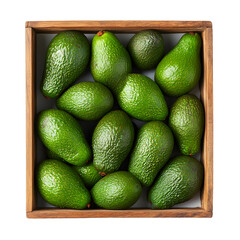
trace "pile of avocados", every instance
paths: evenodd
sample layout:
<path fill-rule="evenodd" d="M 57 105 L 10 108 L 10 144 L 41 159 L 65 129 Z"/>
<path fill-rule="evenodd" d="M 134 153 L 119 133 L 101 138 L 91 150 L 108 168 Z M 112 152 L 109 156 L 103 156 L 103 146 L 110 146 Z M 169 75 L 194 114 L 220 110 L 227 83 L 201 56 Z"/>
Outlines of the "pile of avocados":
<path fill-rule="evenodd" d="M 160 32 L 156 30 L 144 30 L 135 34 L 130 40 L 126 49 L 113 32 L 107 31 L 99 31 L 94 37 L 91 44 L 84 34 L 79 31 L 64 31 L 56 35 L 52 40 L 47 49 L 45 68 L 41 86 L 41 93 L 48 99 L 56 99 L 56 108 L 44 110 L 38 114 L 37 121 L 38 135 L 47 150 L 48 159 L 40 162 L 36 168 L 36 181 L 38 190 L 45 201 L 59 208 L 83 209 L 90 208 L 119 209 L 127 209 L 137 202 L 141 195 L 144 186 L 148 191 L 148 195 L 145 200 L 149 202 L 153 209 L 167 209 L 192 198 L 202 188 L 204 171 L 202 163 L 192 156 L 199 152 L 204 131 L 204 109 L 200 100 L 194 95 L 188 93 L 198 85 L 201 74 L 201 47 L 202 41 L 200 35 L 192 32 L 184 34 L 173 49 L 164 55 L 164 40 Z M 91 143 L 87 141 L 82 128 L 79 121 L 98 121 L 93 131 Z M 133 66 L 139 71 L 155 69 L 155 80 L 133 71 Z M 91 72 L 94 82 L 85 81 L 80 77 L 88 68 Z M 133 118 L 144 122 L 143 126 L 137 130 L 134 125 Z M 169 108 L 166 102 L 165 97 L 173 97 L 175 102 Z M 180 154 L 172 158 L 175 144 Z M 114 103 L 119 107 L 113 110 Z M 81 82 L 74 84 L 80 78 Z"/>

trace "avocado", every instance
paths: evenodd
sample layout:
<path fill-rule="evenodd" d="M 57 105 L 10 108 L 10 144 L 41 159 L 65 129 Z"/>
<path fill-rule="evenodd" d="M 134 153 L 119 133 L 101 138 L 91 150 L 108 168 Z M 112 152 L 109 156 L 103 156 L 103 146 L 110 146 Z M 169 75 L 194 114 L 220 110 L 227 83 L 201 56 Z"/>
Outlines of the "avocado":
<path fill-rule="evenodd" d="M 116 89 L 116 95 L 119 106 L 131 116 L 134 118 L 144 121 L 159 120 L 163 120 L 167 117 L 168 113 L 168 109 L 167 104 L 163 95 L 160 89 L 156 83 L 151 79 L 145 76 L 140 74 L 136 74 L 132 73 L 127 75 L 123 80 L 121 80 Z"/>
<path fill-rule="evenodd" d="M 67 112 L 71 114 L 77 118 L 84 120 L 98 120 L 108 112 L 110 111 L 113 106 L 114 101 L 112 94 L 108 88 L 101 84 L 96 82 L 81 82 L 71 87 L 60 96 L 57 100 L 56 104 L 58 108 Z"/>
<path fill-rule="evenodd" d="M 124 77 L 127 73 L 131 72 L 132 68 L 131 58 L 130 58 L 129 54 L 125 48 L 114 34 L 108 31 L 99 31 L 94 37 L 92 41 L 92 47 L 91 68 L 91 72 L 94 80 L 103 84 L 108 87 L 113 91 L 117 85 L 120 79 Z"/>
<path fill-rule="evenodd" d="M 170 112 L 169 121 L 169 125 L 173 132 L 177 140 L 181 153 L 185 155 L 193 155 L 199 152 L 201 145 L 201 141 L 204 129 L 204 111 L 203 106 L 199 99 L 196 96 L 188 94 L 189 95 L 184 95 L 178 98 L 171 108 Z"/>
<path fill-rule="evenodd" d="M 61 110 L 53 109 L 49 109 L 41 112 L 38 117 L 38 130 L 39 136 L 45 146 L 50 150 L 69 163 L 76 165 L 83 165 L 91 159 L 91 150 L 86 140 L 80 125 L 71 115 Z"/>
<path fill-rule="evenodd" d="M 77 171 L 84 183 L 87 188 L 91 189 L 102 177 L 94 167 L 92 162 L 87 165 L 83 166 L 73 166 L 73 168 Z"/>
<path fill-rule="evenodd" d="M 95 184 L 91 191 L 92 198 L 95 204 L 102 208 L 109 209 L 126 209 L 130 207 L 137 201 L 141 194 L 142 190 L 140 182 L 130 173 L 125 171 L 121 171 L 113 173 L 106 176 L 99 181 Z"/>
<path fill-rule="evenodd" d="M 160 32 L 156 30 L 143 30 L 134 35 L 130 40 L 128 44 L 128 50 L 133 61 L 135 65 L 138 69 L 144 70 L 148 70 L 156 67 L 159 62 L 163 56 L 164 52 L 164 41 L 162 36 Z"/>
<path fill-rule="evenodd" d="M 52 159 L 59 160 L 64 162 L 66 161 L 55 153 L 48 149 L 45 151 L 47 151 L 47 155 L 48 159 Z"/>
<path fill-rule="evenodd" d="M 103 117 L 99 122 L 96 127 L 94 131 L 92 139 L 93 157 L 93 163 L 95 168 L 103 175 L 117 171 L 129 153 L 133 144 L 134 138 L 134 128 L 132 123 L 130 119 L 126 113 L 120 110 L 116 110 L 110 112 Z"/>
<path fill-rule="evenodd" d="M 177 45 L 161 60 L 156 69 L 155 76 L 155 80 L 162 90 L 164 92 L 168 95 L 177 97 L 187 93 L 195 88 L 199 81 L 201 74 L 201 43 L 202 45 L 201 38 L 198 33 L 185 33 L 179 41 Z"/>
<path fill-rule="evenodd" d="M 137 139 L 130 158 L 129 166 L 128 170 L 141 182 L 143 186 L 150 186 L 153 182 L 159 171 L 165 164 L 171 156 L 174 145 L 174 138 L 172 133 L 169 127 L 164 123 L 160 121 L 153 121 L 149 122 L 142 126 L 138 133 Z"/>
<path fill-rule="evenodd" d="M 85 70 L 88 64 L 90 56 L 90 46 L 88 40 L 85 35 L 80 32 L 76 31 L 65 31 L 58 34 L 53 38 L 48 47 L 46 57 L 46 61 L 45 68 L 42 81 L 41 90 L 43 95 L 49 98 L 55 98 L 59 96 L 67 87 L 80 77 Z"/>
<path fill-rule="evenodd" d="M 156 181 L 149 191 L 148 199 L 152 204 L 152 208 L 166 209 L 170 208 L 176 204 L 184 202 L 192 198 L 200 189 L 202 185 L 203 181 L 203 166 L 201 162 L 192 157 L 188 156 L 179 156 L 174 158 L 164 167 Z"/>
<path fill-rule="evenodd" d="M 77 173 L 71 167 L 66 164 L 62 162 L 57 160 L 50 159 L 44 161 L 40 163 L 37 169 L 37 183 L 39 191 L 42 197 L 49 203 L 57 207 L 64 208 L 83 209 L 90 206 L 91 198 L 89 191 L 85 187 L 81 179 Z"/>

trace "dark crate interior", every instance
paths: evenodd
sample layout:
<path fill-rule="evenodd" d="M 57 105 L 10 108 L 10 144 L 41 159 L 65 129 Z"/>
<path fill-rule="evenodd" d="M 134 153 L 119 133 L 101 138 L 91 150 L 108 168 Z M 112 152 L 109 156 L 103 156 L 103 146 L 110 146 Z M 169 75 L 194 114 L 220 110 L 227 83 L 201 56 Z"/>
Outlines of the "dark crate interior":
<path fill-rule="evenodd" d="M 45 57 L 47 48 L 51 40 L 56 34 L 37 33 L 36 36 L 36 91 L 36 114 L 43 110 L 47 109 L 56 108 L 55 101 L 54 99 L 46 99 L 42 94 L 40 90 L 40 85 L 44 67 L 45 63 Z M 171 50 L 177 43 L 183 34 L 184 33 L 170 33 L 166 34 L 162 34 L 165 42 L 165 54 Z M 91 145 L 91 139 L 93 131 L 98 122 L 99 121 L 84 121 L 78 120 L 81 126 L 90 145 Z M 38 137 L 36 131 L 36 164 L 46 159 L 46 149 L 43 145 Z M 184 203 L 176 205 L 172 208 L 190 208 L 201 207 L 200 195 L 198 192 L 195 197 L 188 201 Z M 148 188 L 144 188 L 141 198 L 130 208 L 151 208 L 150 204 L 147 201 L 147 196 Z M 37 209 L 48 208 L 56 208 L 44 201 L 37 191 Z M 125 47 L 130 39 L 134 34 L 129 33 L 116 34 L 116 35 Z M 73 84 L 83 81 L 94 81 L 90 71 L 89 67 L 86 72 Z M 133 72 L 142 74 L 149 77 L 154 80 L 155 69 L 147 71 L 140 71 L 133 66 Z M 145 122 L 138 120 L 132 118 L 135 128 L 135 136 L 137 131 Z M 200 89 L 198 85 L 191 93 L 200 98 Z M 165 96 L 165 98 L 169 107 L 172 105 L 175 100 L 174 98 L 170 98 Z M 180 154 L 178 149 L 176 143 L 172 155 L 172 157 Z M 128 162 L 128 157 L 123 164 L 120 170 L 127 170 Z M 91 43 L 94 34 L 85 34 Z M 113 109 L 119 109 L 119 107 L 115 101 Z M 201 156 L 201 152 L 194 156 L 199 160 Z"/>

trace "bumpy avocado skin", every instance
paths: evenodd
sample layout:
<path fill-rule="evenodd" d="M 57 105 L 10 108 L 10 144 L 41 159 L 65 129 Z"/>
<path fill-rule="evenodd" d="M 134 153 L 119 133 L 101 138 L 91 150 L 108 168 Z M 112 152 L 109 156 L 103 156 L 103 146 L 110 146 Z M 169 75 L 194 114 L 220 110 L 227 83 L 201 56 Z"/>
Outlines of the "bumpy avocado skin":
<path fill-rule="evenodd" d="M 152 204 L 152 208 L 166 209 L 171 207 L 179 203 L 185 202 L 193 197 L 200 189 L 203 183 L 203 166 L 201 162 L 192 157 L 188 156 L 179 156 L 172 159 L 164 168 L 161 172 L 154 184 L 151 188 L 149 192 L 148 199 Z"/>
<path fill-rule="evenodd" d="M 84 183 L 87 188 L 90 189 L 99 181 L 102 177 L 94 167 L 92 162 L 87 165 L 83 166 L 73 166 L 73 168 L 77 171 Z"/>
<path fill-rule="evenodd" d="M 65 162 L 65 160 L 60 157 L 55 153 L 48 149 L 46 149 L 47 157 L 48 159 L 52 159 L 59 160 Z"/>
<path fill-rule="evenodd" d="M 51 98 L 56 98 L 71 84 L 80 77 L 87 67 L 89 61 L 90 55 L 90 46 L 88 40 L 85 35 L 80 32 L 76 31 L 64 31 L 55 36 L 50 43 L 47 50 L 45 68 L 42 81 L 41 90 L 44 96 Z"/>
<path fill-rule="evenodd" d="M 144 121 L 163 120 L 167 117 L 168 113 L 168 109 L 167 104 L 163 95 L 160 89 L 156 83 L 151 79 L 145 76 L 140 74 L 136 74 L 132 73 L 133 74 L 129 74 L 121 81 L 116 89 L 116 94 L 118 102 L 120 107 L 131 116 L 137 119 Z"/>
<path fill-rule="evenodd" d="M 106 176 L 96 183 L 92 189 L 91 192 L 93 200 L 99 207 L 107 209 L 127 209 L 133 205 L 137 201 L 141 194 L 142 188 L 140 183 L 131 173 L 124 171 L 120 171 L 118 172 L 112 173 Z"/>
<path fill-rule="evenodd" d="M 139 130 L 135 146 L 133 149 L 130 159 L 129 166 L 128 170 L 140 181 L 142 185 L 146 186 L 150 186 L 153 182 L 159 171 L 166 163 L 171 156 L 174 145 L 174 138 L 172 133 L 169 127 L 165 123 L 158 121 L 153 121 L 147 123 Z"/>
<path fill-rule="evenodd" d="M 148 70 L 153 68 L 156 67 L 159 62 L 163 56 L 164 52 L 164 41 L 162 36 L 160 32 L 156 30 L 143 30 L 132 37 L 128 44 L 128 50 L 133 61 L 135 65 L 138 69 L 144 70 Z"/>
<path fill-rule="evenodd" d="M 62 162 L 57 160 L 50 159 L 44 161 L 40 163 L 37 169 L 37 183 L 39 191 L 42 197 L 49 203 L 57 207 L 64 208 L 83 209 L 90 206 L 91 198 L 90 194 L 85 187 L 81 179 L 75 171 L 71 167 L 66 164 Z"/>
<path fill-rule="evenodd" d="M 156 69 L 155 76 L 155 80 L 160 87 L 162 91 L 166 94 L 170 96 L 180 96 L 187 93 L 193 89 L 198 84 L 201 74 L 201 47 L 202 43 L 201 38 L 198 33 L 193 34 L 187 33 L 181 38 L 176 46 L 161 60 Z"/>
<path fill-rule="evenodd" d="M 173 132 L 177 140 L 181 153 L 185 155 L 194 155 L 200 151 L 201 144 L 201 140 L 203 135 L 204 129 L 204 109 L 202 104 L 196 96 L 188 94 L 189 95 L 184 95 L 178 98 L 171 108 L 169 118 L 169 125 Z"/>
<path fill-rule="evenodd" d="M 118 39 L 113 33 L 106 31 L 99 31 L 94 37 L 92 43 L 91 71 L 94 80 L 103 84 L 108 87 L 113 91 L 114 91 L 119 81 L 128 73 L 132 71 L 132 66 L 131 59 L 128 52 Z"/>
<path fill-rule="evenodd" d="M 84 120 L 98 120 L 108 112 L 110 111 L 113 106 L 114 101 L 113 96 L 109 89 L 103 85 L 99 83 L 95 82 L 81 82 L 71 87 L 61 95 L 58 99 L 56 103 L 58 108 L 67 112 L 71 114 L 77 118 Z"/>
<path fill-rule="evenodd" d="M 37 122 L 39 136 L 45 146 L 50 150 L 65 160 L 65 161 L 74 165 L 85 165 L 87 161 L 91 160 L 91 150 L 86 140 L 80 125 L 71 115 L 61 110 L 53 109 L 49 109 L 41 112 L 38 117 L 38 124 Z"/>
<path fill-rule="evenodd" d="M 92 139 L 93 157 L 93 163 L 95 168 L 103 175 L 117 171 L 129 153 L 132 147 L 134 139 L 134 128 L 131 120 L 126 113 L 120 110 L 116 110 L 110 112 L 103 117 L 99 122 L 94 131 Z"/>

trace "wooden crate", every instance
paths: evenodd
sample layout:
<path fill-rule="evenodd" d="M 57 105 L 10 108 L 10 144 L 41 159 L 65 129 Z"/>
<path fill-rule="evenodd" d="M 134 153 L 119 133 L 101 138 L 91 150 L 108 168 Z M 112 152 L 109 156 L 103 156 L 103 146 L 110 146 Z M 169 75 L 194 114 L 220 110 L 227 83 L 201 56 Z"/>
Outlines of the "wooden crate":
<path fill-rule="evenodd" d="M 213 203 L 213 69 L 212 36 L 212 24 L 208 21 L 37 21 L 35 22 L 26 22 L 26 108 L 26 213 L 28 218 L 85 218 L 108 217 L 212 217 Z M 35 108 L 35 41 L 37 32 L 46 33 L 54 33 L 66 30 L 79 30 L 87 33 L 92 32 L 96 32 L 100 30 L 108 30 L 116 32 L 137 32 L 145 29 L 155 29 L 159 30 L 163 33 L 174 33 L 197 32 L 201 34 L 203 42 L 203 82 L 201 86 L 201 98 L 205 108 L 205 130 L 201 160 L 204 166 L 204 185 L 201 194 L 201 208 L 190 208 L 162 210 L 142 209 L 116 210 L 93 210 L 47 209 L 36 209 L 36 199 L 34 182 L 35 152 L 35 134 L 34 130 Z"/>

